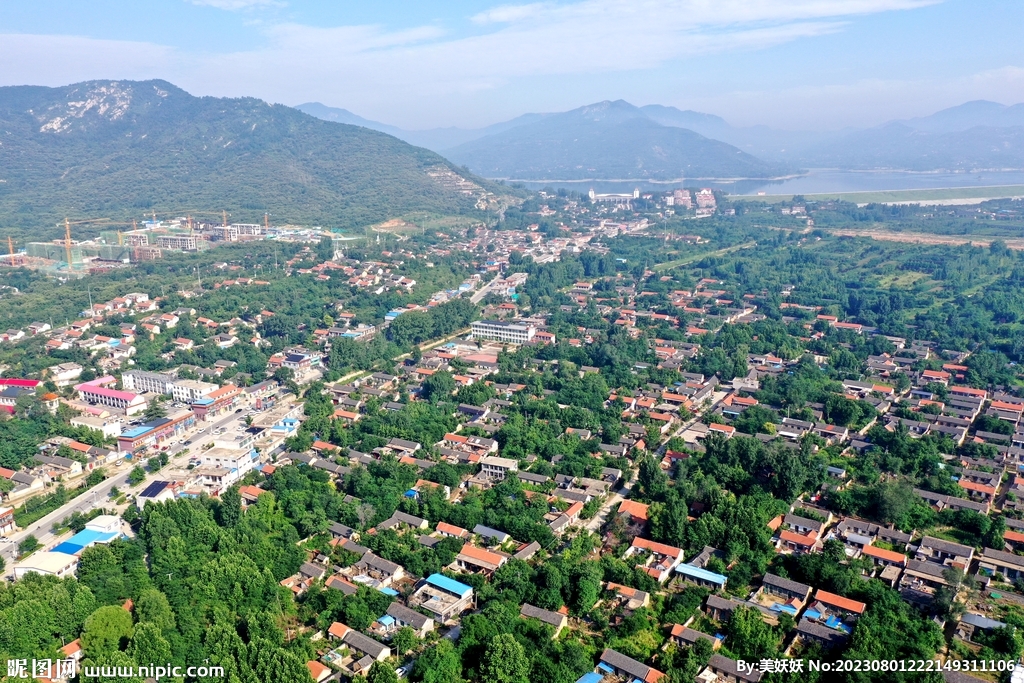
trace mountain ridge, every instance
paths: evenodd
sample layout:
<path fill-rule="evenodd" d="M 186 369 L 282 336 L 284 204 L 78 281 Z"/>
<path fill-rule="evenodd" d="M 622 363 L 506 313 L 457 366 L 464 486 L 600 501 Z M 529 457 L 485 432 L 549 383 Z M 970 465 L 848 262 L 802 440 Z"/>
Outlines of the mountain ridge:
<path fill-rule="evenodd" d="M 465 194 L 441 177 L 463 173 L 438 154 L 410 145 L 384 133 L 345 124 L 326 122 L 283 105 L 274 105 L 255 98 L 196 97 L 164 80 L 125 81 L 99 80 L 59 87 L 15 86 L 0 88 L 0 210 L 18 225 L 50 228 L 65 215 L 82 216 L 100 215 L 124 219 L 146 212 L 229 211 L 238 219 L 255 220 L 268 210 L 276 221 L 356 228 L 414 212 L 483 215 L 476 207 L 489 183 L 468 177 L 479 190 Z"/>

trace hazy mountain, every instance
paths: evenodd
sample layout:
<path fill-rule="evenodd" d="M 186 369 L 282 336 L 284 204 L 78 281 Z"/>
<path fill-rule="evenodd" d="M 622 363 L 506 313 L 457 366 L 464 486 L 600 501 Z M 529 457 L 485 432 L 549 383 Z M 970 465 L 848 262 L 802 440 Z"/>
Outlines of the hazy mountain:
<path fill-rule="evenodd" d="M 446 214 L 473 210 L 475 200 L 437 177 L 436 169 L 452 169 L 448 162 L 436 154 L 369 129 L 321 121 L 291 108 L 251 98 L 197 98 L 164 81 L 94 81 L 56 88 L 28 86 L 0 87 L 0 214 L 22 226 L 51 226 L 65 215 L 76 217 L 137 217 L 142 210 L 162 212 L 231 212 L 234 220 L 258 220 L 266 209 L 280 222 L 291 221 L 352 228 L 418 210 Z"/>
<path fill-rule="evenodd" d="M 412 144 L 439 152 L 464 143 L 519 126 L 529 124 L 544 118 L 548 114 L 525 114 L 508 121 L 477 129 L 467 129 L 452 127 L 417 130 L 406 130 L 390 125 L 363 118 L 345 109 L 330 107 L 317 102 L 296 105 L 296 109 L 321 119 L 365 127 L 387 133 Z"/>
<path fill-rule="evenodd" d="M 644 111 L 626 102 L 603 102 L 559 114 L 550 114 L 537 121 L 474 140 L 445 151 L 445 155 L 484 177 L 530 180 L 642 179 L 655 180 L 708 177 L 769 177 L 782 170 L 728 144 L 709 138 L 687 129 L 664 125 L 654 120 Z"/>
<path fill-rule="evenodd" d="M 1024 103 L 1010 106 L 988 101 L 976 100 L 954 107 L 945 109 L 929 116 L 911 119 L 899 122 L 917 130 L 933 133 L 946 133 L 966 131 L 977 126 L 1002 128 L 1024 126 Z"/>
<path fill-rule="evenodd" d="M 853 132 L 808 151 L 801 159 L 806 163 L 818 166 L 865 170 L 886 169 L 917 171 L 968 171 L 986 169 L 1024 169 L 1024 126 L 1000 127 L 978 126 L 962 131 L 933 133 L 914 128 L 904 123 L 895 122 L 876 128 Z"/>

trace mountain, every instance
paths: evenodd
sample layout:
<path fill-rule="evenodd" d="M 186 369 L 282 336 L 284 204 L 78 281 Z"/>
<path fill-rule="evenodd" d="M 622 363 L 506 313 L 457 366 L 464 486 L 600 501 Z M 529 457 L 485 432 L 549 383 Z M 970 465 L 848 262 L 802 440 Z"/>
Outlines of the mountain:
<path fill-rule="evenodd" d="M 705 137 L 691 130 L 663 125 L 649 117 L 644 111 L 620 99 L 614 102 L 607 101 L 558 114 L 550 114 L 536 121 L 471 141 L 445 151 L 445 155 L 484 177 L 523 180 L 672 180 L 682 178 L 737 177 L 767 177 L 781 173 L 784 169 L 766 163 L 728 144 Z"/>
<path fill-rule="evenodd" d="M 1024 126 L 1024 104 L 1020 104 L 1009 106 L 989 101 L 977 100 L 939 111 L 929 116 L 911 119 L 900 122 L 914 129 L 931 133 L 949 133 L 966 131 L 975 127 L 989 127 L 1000 128 Z"/>
<path fill-rule="evenodd" d="M 57 88 L 22 86 L 0 88 L 0 213 L 15 226 L 51 229 L 63 216 L 126 219 L 151 211 L 182 214 L 229 211 L 235 221 L 258 221 L 267 210 L 275 221 L 354 228 L 414 212 L 443 214 L 472 213 L 483 189 L 466 194 L 456 187 L 454 167 L 442 157 L 377 131 L 320 120 L 291 108 L 250 98 L 195 97 L 165 81 L 93 81 Z"/>
<path fill-rule="evenodd" d="M 977 126 L 961 131 L 931 133 L 914 128 L 904 123 L 894 122 L 881 127 L 853 132 L 810 150 L 803 155 L 801 160 L 810 165 L 859 170 L 889 169 L 923 172 L 943 170 L 967 172 L 984 169 L 1024 169 L 1024 126 L 1004 127 Z"/>
<path fill-rule="evenodd" d="M 317 102 L 311 102 L 298 105 L 294 108 L 321 119 L 361 126 L 387 133 L 412 144 L 439 152 L 479 138 L 540 120 L 547 114 L 525 114 L 508 121 L 477 129 L 467 129 L 452 127 L 417 130 L 406 130 L 390 125 L 363 118 L 345 109 L 330 107 Z"/>

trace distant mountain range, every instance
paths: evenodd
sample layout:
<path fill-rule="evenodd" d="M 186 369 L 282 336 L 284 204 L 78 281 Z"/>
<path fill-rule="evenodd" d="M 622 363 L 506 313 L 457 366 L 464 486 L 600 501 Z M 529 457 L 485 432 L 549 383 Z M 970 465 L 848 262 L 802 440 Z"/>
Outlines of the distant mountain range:
<path fill-rule="evenodd" d="M 963 171 L 986 169 L 1024 169 L 1024 104 L 1009 106 L 987 101 L 973 101 L 923 117 L 893 122 L 873 128 L 830 132 L 788 131 L 761 126 L 737 127 L 714 115 L 659 105 L 633 106 L 623 101 L 599 103 L 564 113 L 530 114 L 485 128 L 408 131 L 358 117 L 348 111 L 311 103 L 299 107 L 314 116 L 374 128 L 436 151 L 486 177 L 537 180 L 599 179 L 662 180 L 677 177 L 762 177 L 790 172 L 797 168 L 834 168 L 854 170 Z"/>
<path fill-rule="evenodd" d="M 26 86 L 0 88 L 0 213 L 13 225 L 51 227 L 65 216 L 127 218 L 151 211 L 200 214 L 227 210 L 235 221 L 258 221 L 269 210 L 275 222 L 296 222 L 337 227 L 359 227 L 412 212 L 475 213 L 477 198 L 456 187 L 454 166 L 435 153 L 367 128 L 325 122 L 284 105 L 272 105 L 254 98 L 195 97 L 165 81 L 93 81 L 57 88 Z M 468 178 L 475 183 L 490 184 L 478 178 Z"/>

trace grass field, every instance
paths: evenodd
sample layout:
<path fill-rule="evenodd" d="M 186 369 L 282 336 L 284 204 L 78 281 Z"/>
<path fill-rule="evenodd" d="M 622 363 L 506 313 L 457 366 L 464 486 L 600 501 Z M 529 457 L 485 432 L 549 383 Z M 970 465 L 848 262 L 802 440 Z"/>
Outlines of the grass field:
<path fill-rule="evenodd" d="M 720 256 L 738 250 L 756 246 L 756 242 L 752 242 L 736 245 L 722 249 L 710 252 L 705 252 L 688 256 L 684 258 L 659 264 L 651 268 L 654 272 L 660 272 L 698 261 L 708 256 Z"/>
<path fill-rule="evenodd" d="M 862 204 L 871 203 L 970 203 L 990 199 L 1017 197 L 1024 197 L 1024 185 L 973 187 L 879 191 L 839 193 L 813 194 L 801 195 L 808 200 L 826 201 L 834 199 Z M 791 201 L 794 195 L 764 195 L 758 196 L 738 195 L 729 197 L 733 201 L 760 201 L 771 203 Z"/>

